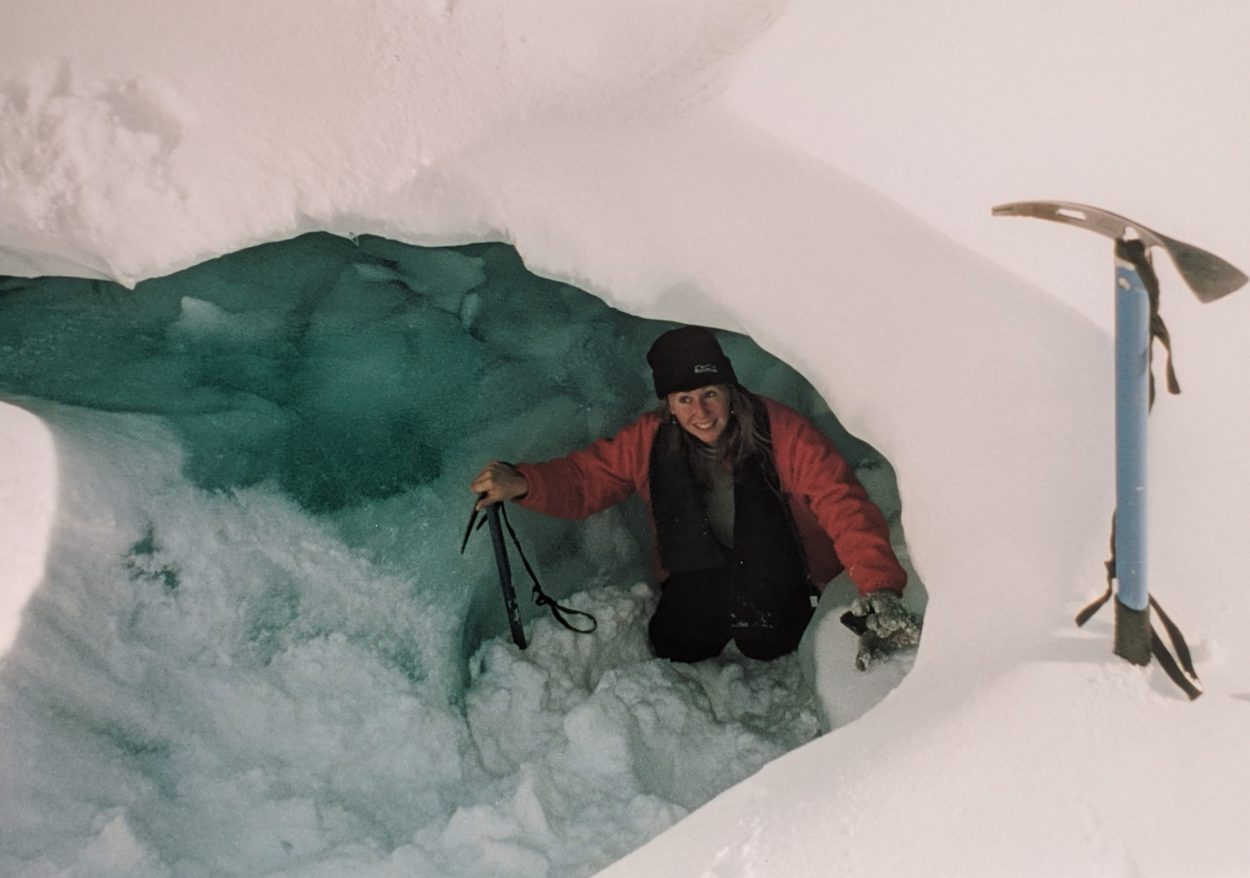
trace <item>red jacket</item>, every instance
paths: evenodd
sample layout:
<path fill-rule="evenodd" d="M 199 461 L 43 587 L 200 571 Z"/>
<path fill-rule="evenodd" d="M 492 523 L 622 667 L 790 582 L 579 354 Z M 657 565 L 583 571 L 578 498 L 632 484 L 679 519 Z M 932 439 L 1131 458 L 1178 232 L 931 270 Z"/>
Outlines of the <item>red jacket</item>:
<path fill-rule="evenodd" d="M 794 516 L 813 581 L 820 588 L 845 568 L 861 594 L 886 588 L 901 592 L 907 578 L 890 546 L 887 522 L 856 479 L 851 468 L 829 440 L 803 415 L 776 401 L 761 397 L 767 406 L 777 471 Z M 648 479 L 652 444 L 661 420 L 656 411 L 644 414 L 611 437 L 603 438 L 569 456 L 540 463 L 521 463 L 516 468 L 528 481 L 528 493 L 517 502 L 525 508 L 564 519 L 581 519 L 620 502 L 637 492 L 651 510 Z M 660 581 L 667 577 L 655 561 Z"/>

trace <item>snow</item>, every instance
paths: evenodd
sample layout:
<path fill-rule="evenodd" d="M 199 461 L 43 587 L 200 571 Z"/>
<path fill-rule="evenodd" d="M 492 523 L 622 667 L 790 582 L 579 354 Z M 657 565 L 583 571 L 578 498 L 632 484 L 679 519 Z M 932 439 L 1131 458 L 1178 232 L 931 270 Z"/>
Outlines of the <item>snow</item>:
<path fill-rule="evenodd" d="M 1191 639 L 1207 694 L 1190 704 L 1159 673 L 1111 657 L 1109 613 L 1078 631 L 1070 617 L 1100 589 L 1111 498 L 1109 243 L 1073 229 L 988 217 L 992 203 L 1053 197 L 1099 204 L 1250 267 L 1244 213 L 1248 10 L 1239 5 L 1023 3 L 1015 6 L 781 3 L 614 4 L 601 10 L 534 2 L 164 7 L 122 2 L 101 10 L 9 0 L 10 50 L 0 64 L 0 274 L 110 277 L 128 284 L 311 229 L 429 244 L 510 240 L 534 271 L 576 284 L 629 313 L 740 330 L 802 372 L 850 430 L 882 452 L 896 470 L 908 553 L 930 596 L 914 671 L 866 716 L 780 757 L 605 870 L 604 875 L 1228 875 L 1250 870 L 1250 844 L 1234 822 L 1248 803 L 1245 514 L 1250 466 L 1235 450 L 1250 421 L 1250 293 L 1201 307 L 1160 264 L 1183 395 L 1161 398 L 1151 419 L 1152 587 Z M 567 709 L 550 753 L 510 753 L 472 736 L 513 724 L 547 734 L 551 716 L 502 710 L 499 691 L 537 691 L 544 669 L 487 640 L 465 721 L 443 698 L 462 669 L 433 659 L 418 697 L 349 637 L 274 644 L 276 665 L 262 675 L 231 673 L 230 639 L 175 613 L 200 639 L 179 647 L 224 661 L 215 673 L 156 675 L 150 691 L 115 625 L 129 592 L 92 583 L 100 556 L 131 557 L 132 573 L 160 587 L 165 546 L 140 541 L 153 510 L 182 523 L 173 533 L 223 533 L 245 574 L 275 545 L 274 564 L 363 631 L 454 657 L 448 620 L 465 611 L 452 600 L 403 614 L 394 537 L 378 535 L 365 555 L 343 547 L 372 528 L 367 516 L 333 534 L 279 491 L 207 496 L 179 473 L 188 444 L 157 419 L 55 407 L 32 396 L 5 410 L 4 431 L 25 450 L 5 456 L 5 594 L 67 602 L 55 618 L 76 619 L 84 607 L 122 605 L 24 653 L 51 628 L 28 621 L 6 661 L 6 675 L 27 655 L 62 656 L 44 671 L 47 691 L 122 722 L 135 753 L 209 723 L 204 747 L 180 751 L 214 831 L 135 825 L 137 810 L 98 811 L 91 801 L 153 801 L 152 772 L 126 770 L 83 743 L 69 769 L 88 796 L 64 795 L 57 835 L 91 840 L 78 850 L 40 851 L 48 873 L 76 860 L 81 874 L 164 874 L 152 837 L 187 839 L 186 863 L 231 840 L 240 862 L 276 874 L 437 874 L 436 869 L 560 875 L 573 846 L 540 842 L 579 827 L 559 823 L 561 806 L 589 811 L 618 794 L 643 838 L 688 808 L 664 763 L 677 728 L 714 743 L 774 691 L 733 660 L 691 672 L 640 662 L 611 668 L 579 653 L 554 663 L 615 681 L 560 690 Z M 177 333 L 209 349 L 265 344 L 270 325 L 190 291 L 176 298 Z M 257 605 L 190 537 L 176 557 L 198 565 L 199 598 L 282 614 L 283 594 Z M 461 801 L 461 752 L 474 746 L 490 761 L 521 760 L 495 803 Z M 362 827 L 362 815 L 422 810 L 410 793 L 460 805 L 441 828 Z M 579 404 L 554 398 L 542 410 L 509 412 L 508 428 L 531 437 Z M 579 595 L 612 613 L 641 613 L 643 596 L 621 581 Z M 605 775 L 588 789 L 552 798 L 554 756 Z M 10 738 L 27 720 L 9 700 L 2 720 L 14 758 L 39 759 L 40 740 Z M 403 703 L 392 730 L 346 725 L 391 697 Z M 32 801 L 6 792 L 5 835 L 29 833 Z M 326 370 L 320 387 L 342 405 L 353 376 Z M 397 504 L 438 524 L 432 500 L 417 489 Z M 469 441 L 490 455 L 506 433 L 487 421 Z M 398 749 L 404 724 L 445 731 Z M 365 583 L 392 597 L 375 607 L 343 583 Z M 450 292 L 457 320 L 492 313 Z M 314 766 L 351 766 L 327 788 Z M 704 698 L 721 724 L 683 710 Z M 113 661 L 88 674 L 79 651 Z M 128 376 L 177 386 L 156 368 Z M 644 725 L 655 705 L 673 725 Z M 308 730 L 296 749 L 282 724 Z M 196 605 L 216 622 L 232 609 Z"/>

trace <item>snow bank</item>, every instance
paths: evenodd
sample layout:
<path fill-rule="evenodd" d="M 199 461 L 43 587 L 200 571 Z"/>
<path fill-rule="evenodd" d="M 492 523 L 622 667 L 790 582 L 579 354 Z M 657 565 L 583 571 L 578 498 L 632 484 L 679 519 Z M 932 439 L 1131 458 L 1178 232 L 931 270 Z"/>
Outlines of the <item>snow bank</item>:
<path fill-rule="evenodd" d="M 0 463 L 0 494 L 5 500 L 4 526 L 0 530 L 0 557 L 4 558 L 3 588 L 0 592 L 0 654 L 7 652 L 19 629 L 22 608 L 43 577 L 45 561 L 56 508 L 58 484 L 56 458 L 49 430 L 36 416 L 14 405 L 0 404 L 0 444 L 7 450 Z"/>
<path fill-rule="evenodd" d="M 777 16 L 781 0 L 683 3 L 679 8 L 653 0 L 591 10 L 572 4 L 383 0 L 365 9 L 327 2 L 312 6 L 289 2 L 260 9 L 243 2 L 159 9 L 131 0 L 86 15 L 72 2 L 11 4 L 6 17 L 12 50 L 0 65 L 0 120 L 9 136 L 0 155 L 0 238 L 5 242 L 0 274 L 56 273 L 111 277 L 128 284 L 246 246 L 318 228 L 347 232 L 377 214 L 377 204 L 413 182 L 458 188 L 442 171 L 443 162 L 477 142 L 500 140 L 514 125 L 699 105 L 721 88 L 730 58 Z M 426 208 L 422 225 L 394 238 L 480 238 L 484 229 L 472 216 L 437 215 Z"/>

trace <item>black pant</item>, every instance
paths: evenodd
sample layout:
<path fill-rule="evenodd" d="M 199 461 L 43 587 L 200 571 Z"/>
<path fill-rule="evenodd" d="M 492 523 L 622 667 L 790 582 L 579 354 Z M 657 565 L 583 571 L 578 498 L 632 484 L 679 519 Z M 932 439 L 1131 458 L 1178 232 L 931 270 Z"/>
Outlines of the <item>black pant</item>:
<path fill-rule="evenodd" d="M 795 650 L 813 613 L 809 591 L 804 582 L 789 587 L 754 588 L 750 583 L 732 582 L 728 567 L 711 570 L 674 574 L 662 584 L 660 601 L 649 625 L 650 640 L 656 656 L 682 662 L 694 662 L 719 655 L 731 639 L 745 656 L 760 660 L 772 660 Z"/>

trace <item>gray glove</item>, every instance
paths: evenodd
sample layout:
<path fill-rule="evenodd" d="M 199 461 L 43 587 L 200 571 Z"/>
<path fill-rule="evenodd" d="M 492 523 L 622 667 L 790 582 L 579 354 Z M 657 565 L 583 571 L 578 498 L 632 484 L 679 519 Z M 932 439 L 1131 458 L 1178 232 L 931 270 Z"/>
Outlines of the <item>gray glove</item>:
<path fill-rule="evenodd" d="M 920 641 L 921 619 L 905 608 L 901 599 L 894 591 L 881 590 L 856 599 L 849 610 L 842 618 L 842 622 L 860 635 L 859 647 L 855 662 L 857 668 L 862 671 L 880 663 L 896 652 L 917 647 Z"/>

